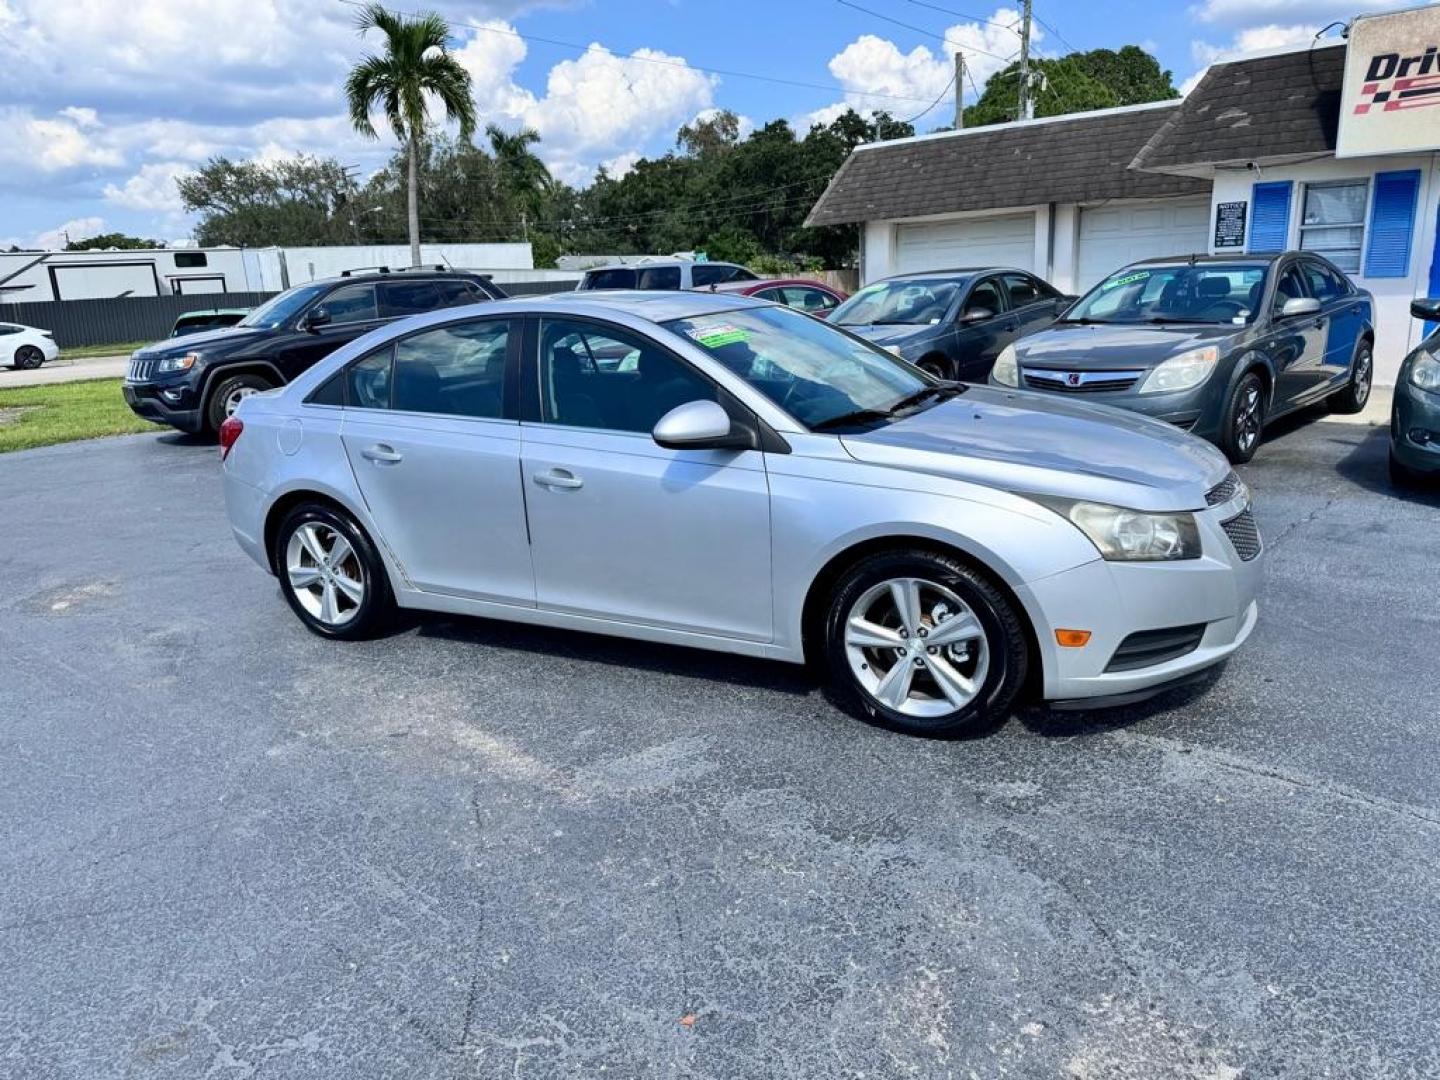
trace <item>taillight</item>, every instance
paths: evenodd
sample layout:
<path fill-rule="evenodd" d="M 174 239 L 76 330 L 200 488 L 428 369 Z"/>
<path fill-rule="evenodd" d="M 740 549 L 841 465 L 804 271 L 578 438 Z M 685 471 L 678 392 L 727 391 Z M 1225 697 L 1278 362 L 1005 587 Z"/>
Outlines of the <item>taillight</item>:
<path fill-rule="evenodd" d="M 243 422 L 238 418 L 232 416 L 223 421 L 219 429 L 218 435 L 222 462 L 227 458 L 230 451 L 244 430 Z"/>

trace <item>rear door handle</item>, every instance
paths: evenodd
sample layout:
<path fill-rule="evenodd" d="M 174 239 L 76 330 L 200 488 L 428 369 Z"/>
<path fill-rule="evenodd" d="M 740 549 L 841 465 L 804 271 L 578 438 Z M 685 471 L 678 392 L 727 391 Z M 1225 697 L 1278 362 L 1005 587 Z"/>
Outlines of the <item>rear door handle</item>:
<path fill-rule="evenodd" d="M 562 489 L 571 490 L 583 487 L 583 480 L 575 476 L 567 470 L 561 469 L 557 469 L 542 473 L 535 473 L 533 479 L 537 484 L 554 489 Z"/>
<path fill-rule="evenodd" d="M 403 461 L 403 455 L 395 451 L 389 446 L 385 444 L 378 444 L 362 449 L 362 456 L 371 461 L 382 464 L 394 464 Z"/>

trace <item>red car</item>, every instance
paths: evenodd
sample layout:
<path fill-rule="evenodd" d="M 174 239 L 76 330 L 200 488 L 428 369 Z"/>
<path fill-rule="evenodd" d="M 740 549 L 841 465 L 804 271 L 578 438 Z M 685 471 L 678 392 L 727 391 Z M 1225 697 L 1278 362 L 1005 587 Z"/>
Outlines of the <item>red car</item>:
<path fill-rule="evenodd" d="M 697 290 L 733 293 L 751 296 L 780 303 L 823 319 L 847 298 L 847 294 L 818 281 L 805 279 L 772 279 L 755 281 L 735 281 L 720 283 Z"/>

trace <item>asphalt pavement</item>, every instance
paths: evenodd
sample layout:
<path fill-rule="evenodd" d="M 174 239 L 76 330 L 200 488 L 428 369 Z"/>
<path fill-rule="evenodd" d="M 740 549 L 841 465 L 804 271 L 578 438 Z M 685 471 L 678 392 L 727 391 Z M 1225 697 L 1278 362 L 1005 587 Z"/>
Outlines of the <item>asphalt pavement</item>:
<path fill-rule="evenodd" d="M 1260 623 L 1251 642 L 1205 687 L 1116 712 L 1074 715 L 1027 710 L 987 737 L 943 744 L 884 733 L 836 712 L 800 669 L 714 654 L 451 618 L 421 618 L 379 642 L 331 645 L 308 634 L 227 533 L 213 445 L 153 434 L 0 456 L 0 1077 L 36 1080 L 173 1077 L 1074 1077 L 1078 1078 L 1425 1077 L 1440 1075 L 1440 663 L 1440 494 L 1397 496 L 1385 479 L 1384 430 L 1308 417 L 1284 426 L 1246 470 L 1270 555 Z"/>
<path fill-rule="evenodd" d="M 7 366 L 0 368 L 0 390 L 16 387 L 53 384 L 103 378 L 119 378 L 125 374 L 129 359 L 128 355 L 75 358 L 61 358 L 48 362 L 38 369 L 28 370 L 16 370 Z"/>

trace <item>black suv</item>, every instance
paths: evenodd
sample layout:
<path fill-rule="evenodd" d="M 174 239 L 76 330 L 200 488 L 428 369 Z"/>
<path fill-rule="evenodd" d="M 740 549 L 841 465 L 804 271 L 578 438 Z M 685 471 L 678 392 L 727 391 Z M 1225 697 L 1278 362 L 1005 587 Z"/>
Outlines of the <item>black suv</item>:
<path fill-rule="evenodd" d="M 485 276 L 437 266 L 393 271 L 382 267 L 366 273 L 347 271 L 338 278 L 311 282 L 286 290 L 254 310 L 233 327 L 161 341 L 134 352 L 122 387 L 125 400 L 138 416 L 194 433 L 215 432 L 246 395 L 283 385 L 339 347 L 391 320 L 506 297 L 505 293 Z"/>

